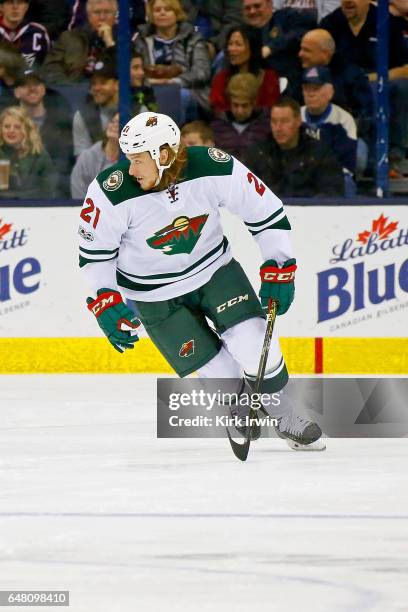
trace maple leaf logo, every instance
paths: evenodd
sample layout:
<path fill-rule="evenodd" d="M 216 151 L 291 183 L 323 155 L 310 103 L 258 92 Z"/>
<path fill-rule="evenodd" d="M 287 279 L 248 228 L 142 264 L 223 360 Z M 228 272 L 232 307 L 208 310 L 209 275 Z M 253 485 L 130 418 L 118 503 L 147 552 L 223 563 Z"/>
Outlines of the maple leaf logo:
<path fill-rule="evenodd" d="M 365 230 L 364 232 L 360 232 L 358 235 L 357 241 L 363 243 L 361 244 L 366 244 L 371 235 L 374 234 L 381 240 L 386 238 L 395 231 L 398 227 L 398 221 L 388 222 L 388 217 L 385 217 L 383 213 L 377 219 L 373 220 L 372 225 L 371 231 Z"/>
<path fill-rule="evenodd" d="M 0 240 L 2 240 L 7 233 L 9 233 L 12 228 L 12 224 L 6 224 L 8 223 L 2 224 L 4 220 L 0 219 Z"/>

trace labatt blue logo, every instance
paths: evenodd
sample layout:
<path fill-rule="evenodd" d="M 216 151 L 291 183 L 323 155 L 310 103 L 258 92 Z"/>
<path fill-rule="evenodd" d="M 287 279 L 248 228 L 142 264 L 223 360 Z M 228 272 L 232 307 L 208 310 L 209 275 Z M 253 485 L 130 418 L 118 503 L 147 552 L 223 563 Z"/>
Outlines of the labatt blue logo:
<path fill-rule="evenodd" d="M 371 304 L 376 305 L 395 299 L 399 289 L 408 293 L 408 259 L 404 260 L 399 267 L 394 263 L 369 269 L 369 256 L 378 255 L 391 249 L 398 249 L 408 246 L 408 229 L 399 228 L 399 221 L 392 221 L 382 213 L 377 219 L 373 220 L 371 230 L 366 230 L 359 233 L 356 240 L 349 238 L 342 243 L 334 246 L 332 252 L 331 264 L 339 264 L 317 273 L 318 281 L 318 323 L 339 317 L 350 311 L 360 311 Z M 352 268 L 339 265 L 351 260 L 356 260 Z"/>
<path fill-rule="evenodd" d="M 32 293 L 38 290 L 40 283 L 38 279 L 38 275 L 41 271 L 41 266 L 39 261 L 33 257 L 25 257 L 14 266 L 10 265 L 0 265 L 0 302 L 5 302 L 12 299 L 12 288 L 17 294 L 26 295 Z M 6 253 L 10 250 L 25 246 L 28 240 L 27 229 L 15 230 L 12 224 L 3 222 L 0 218 L 0 256 Z"/>

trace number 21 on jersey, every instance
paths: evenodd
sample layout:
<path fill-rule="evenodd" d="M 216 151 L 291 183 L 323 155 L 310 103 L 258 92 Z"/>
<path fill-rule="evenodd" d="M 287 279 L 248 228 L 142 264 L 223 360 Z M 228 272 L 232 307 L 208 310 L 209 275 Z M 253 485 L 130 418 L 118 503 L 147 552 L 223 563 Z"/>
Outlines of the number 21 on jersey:
<path fill-rule="evenodd" d="M 93 201 L 90 197 L 85 200 L 86 207 L 85 205 L 81 212 L 80 216 L 86 223 L 90 223 L 93 218 L 92 226 L 95 230 L 99 222 L 100 214 L 100 210 L 97 206 L 96 208 Z M 95 210 L 95 214 L 93 214 L 94 212 Z"/>

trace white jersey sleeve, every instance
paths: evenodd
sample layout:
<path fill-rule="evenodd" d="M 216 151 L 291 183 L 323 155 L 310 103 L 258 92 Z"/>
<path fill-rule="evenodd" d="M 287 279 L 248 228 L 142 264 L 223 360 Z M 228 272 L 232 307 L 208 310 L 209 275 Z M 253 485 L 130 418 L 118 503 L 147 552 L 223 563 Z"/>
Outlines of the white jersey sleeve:
<path fill-rule="evenodd" d="M 282 201 L 254 174 L 238 160 L 234 159 L 233 169 L 230 180 L 230 189 L 225 191 L 225 183 L 218 196 L 220 205 L 241 218 L 248 230 L 259 245 L 264 260 L 275 259 L 279 266 L 294 256 L 289 236 L 291 227 L 285 212 Z"/>
<path fill-rule="evenodd" d="M 115 206 L 107 199 L 96 179 L 89 186 L 80 215 L 79 234 L 79 265 L 86 277 L 88 282 L 95 292 L 101 288 L 118 289 L 116 277 L 116 262 L 119 252 L 122 236 L 126 231 L 128 227 L 127 213 L 125 208 Z"/>

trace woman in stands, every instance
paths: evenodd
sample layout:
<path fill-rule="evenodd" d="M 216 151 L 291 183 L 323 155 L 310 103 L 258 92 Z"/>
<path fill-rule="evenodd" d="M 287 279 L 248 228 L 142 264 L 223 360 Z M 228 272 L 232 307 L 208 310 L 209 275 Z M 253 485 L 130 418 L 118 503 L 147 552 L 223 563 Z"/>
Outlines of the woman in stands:
<path fill-rule="evenodd" d="M 218 72 L 213 78 L 210 95 L 210 104 L 217 115 L 230 110 L 230 106 L 226 90 L 229 79 L 237 73 L 251 73 L 255 75 L 260 83 L 255 106 L 259 108 L 270 108 L 278 99 L 280 94 L 278 75 L 274 69 L 264 68 L 264 61 L 262 57 L 262 42 L 257 32 L 248 26 L 234 26 L 228 33 L 225 48 L 225 55 L 227 64 L 226 68 Z"/>
<path fill-rule="evenodd" d="M 56 197 L 57 174 L 50 157 L 44 148 L 39 132 L 36 126 L 23 109 L 19 107 L 12 106 L 5 109 L 0 115 L 0 160 L 9 160 L 9 172 L 8 189 L 4 189 L 0 192 L 3 197 L 11 198 L 28 199 L 51 198 Z"/>
<path fill-rule="evenodd" d="M 181 123 L 195 119 L 198 111 L 197 104 L 208 108 L 208 99 L 210 75 L 210 61 L 206 43 L 201 34 L 195 31 L 193 26 L 186 21 L 187 17 L 179 0 L 148 0 L 146 10 L 149 23 L 139 26 L 137 34 L 134 40 L 134 49 L 143 55 L 146 73 L 151 85 L 178 85 L 180 89 L 182 112 Z"/>

